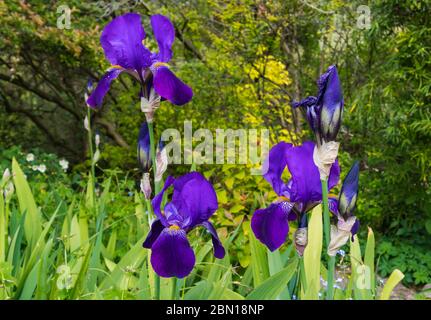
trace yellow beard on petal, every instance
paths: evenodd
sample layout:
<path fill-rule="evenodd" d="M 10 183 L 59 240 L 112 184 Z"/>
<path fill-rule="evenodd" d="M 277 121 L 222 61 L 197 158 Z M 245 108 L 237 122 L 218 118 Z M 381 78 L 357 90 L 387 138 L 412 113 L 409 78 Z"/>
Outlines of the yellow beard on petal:
<path fill-rule="evenodd" d="M 180 227 L 176 225 L 171 225 L 169 228 L 169 230 L 180 230 Z"/>
<path fill-rule="evenodd" d="M 154 62 L 154 67 L 157 68 L 162 66 L 169 67 L 169 65 L 167 63 L 163 62 L 156 62 L 155 64 Z"/>

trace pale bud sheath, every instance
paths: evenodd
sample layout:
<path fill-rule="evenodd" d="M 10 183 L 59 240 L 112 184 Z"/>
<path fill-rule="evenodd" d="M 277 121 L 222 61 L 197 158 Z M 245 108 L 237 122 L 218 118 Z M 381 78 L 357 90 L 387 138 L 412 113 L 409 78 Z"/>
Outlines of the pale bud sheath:
<path fill-rule="evenodd" d="M 146 200 L 147 200 L 151 199 L 152 187 L 151 189 L 150 174 L 148 173 L 144 173 L 140 183 L 140 187 L 141 191 L 144 195 Z"/>

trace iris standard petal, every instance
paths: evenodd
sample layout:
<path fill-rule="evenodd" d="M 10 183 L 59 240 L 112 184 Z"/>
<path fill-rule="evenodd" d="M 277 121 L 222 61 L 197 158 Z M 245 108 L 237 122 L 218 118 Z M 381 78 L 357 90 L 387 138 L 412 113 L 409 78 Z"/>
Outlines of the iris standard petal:
<path fill-rule="evenodd" d="M 183 278 L 190 274 L 195 264 L 195 256 L 186 236 L 186 232 L 181 229 L 169 228 L 165 228 L 152 246 L 151 263 L 154 270 L 160 277 L 172 277 Z"/>
<path fill-rule="evenodd" d="M 210 182 L 199 172 L 192 172 L 178 178 L 174 183 L 174 190 L 172 199 L 172 203 L 174 204 L 178 211 L 184 218 L 190 217 L 190 224 L 184 227 L 192 228 L 197 225 L 210 218 L 218 208 L 218 204 L 216 192 Z"/>
<path fill-rule="evenodd" d="M 321 185 L 319 172 L 313 160 L 313 155 L 315 144 L 310 141 L 306 141 L 301 145 L 290 148 L 287 152 L 287 165 L 292 177 L 292 181 L 290 193 L 290 200 L 293 202 L 303 203 L 305 208 L 307 203 L 321 200 Z"/>
<path fill-rule="evenodd" d="M 158 60 L 162 62 L 168 62 L 172 57 L 172 45 L 175 39 L 175 31 L 174 27 L 169 19 L 162 15 L 159 14 L 151 16 L 151 25 L 153 30 L 154 36 L 156 39 L 159 47 Z"/>
<path fill-rule="evenodd" d="M 290 189 L 290 201 L 295 202 L 302 203 L 305 208 L 307 204 L 322 200 L 320 176 L 318 169 L 313 160 L 313 155 L 315 144 L 310 141 L 306 141 L 300 146 L 293 147 L 287 150 L 287 165 L 292 177 L 292 181 Z M 329 189 L 336 185 L 339 179 L 339 170 L 338 161 L 335 162 L 331 168 L 329 180 Z"/>
<path fill-rule="evenodd" d="M 168 100 L 172 103 L 176 105 L 183 105 L 187 103 L 192 99 L 193 95 L 192 89 L 178 78 L 176 76 L 168 67 L 164 66 L 158 66 L 154 68 L 154 76 L 153 83 L 155 91 L 162 97 Z"/>
<path fill-rule="evenodd" d="M 257 239 L 267 246 L 272 251 L 278 249 L 285 241 L 289 231 L 288 218 L 288 213 L 284 207 L 278 203 L 273 203 L 268 208 L 256 210 L 251 220 L 251 227 Z"/>
<path fill-rule="evenodd" d="M 150 231 L 147 236 L 143 244 L 143 247 L 146 248 L 151 249 L 151 248 L 153 244 L 157 239 L 161 233 L 164 229 L 165 228 L 159 219 L 157 219 L 152 223 Z"/>
<path fill-rule="evenodd" d="M 112 20 L 103 30 L 100 41 L 105 53 L 105 55 L 112 65 L 118 65 L 126 69 L 133 69 L 139 72 L 144 68 L 151 66 L 151 52 L 143 46 L 142 42 L 145 37 L 145 32 L 141 23 L 141 18 L 139 14 L 132 13 L 128 13 Z"/>
<path fill-rule="evenodd" d="M 90 107 L 95 108 L 100 108 L 102 105 L 104 97 L 107 93 L 109 91 L 111 82 L 119 76 L 122 71 L 124 71 L 123 69 L 117 68 L 113 68 L 111 69 L 110 69 L 106 72 L 98 83 L 96 88 L 91 94 L 87 100 L 87 103 Z"/>
<path fill-rule="evenodd" d="M 169 176 L 166 180 L 163 189 L 153 198 L 152 202 L 152 206 L 155 214 L 167 228 L 170 225 L 168 225 L 165 217 L 162 213 L 161 209 L 161 205 L 165 191 L 174 183 L 175 179 L 171 176 Z"/>
<path fill-rule="evenodd" d="M 284 170 L 287 164 L 287 150 L 292 149 L 292 144 L 284 142 L 280 142 L 273 146 L 270 151 L 267 159 L 264 164 L 264 169 L 267 171 L 264 174 L 264 178 L 269 182 L 276 193 L 280 196 L 288 196 L 288 187 L 286 183 L 281 179 Z"/>
<path fill-rule="evenodd" d="M 201 225 L 206 228 L 211 235 L 214 251 L 214 256 L 219 259 L 220 259 L 224 258 L 225 254 L 225 250 L 218 236 L 217 232 L 214 227 L 210 222 L 206 221 L 203 221 Z"/>

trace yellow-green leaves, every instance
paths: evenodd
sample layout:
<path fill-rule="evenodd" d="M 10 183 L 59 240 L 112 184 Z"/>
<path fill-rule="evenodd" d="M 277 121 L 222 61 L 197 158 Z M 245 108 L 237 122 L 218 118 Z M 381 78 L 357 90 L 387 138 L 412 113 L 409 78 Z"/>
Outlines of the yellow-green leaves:
<path fill-rule="evenodd" d="M 298 263 L 298 258 L 297 257 L 291 259 L 286 267 L 277 273 L 272 276 L 268 278 L 258 286 L 247 296 L 247 300 L 272 300 L 277 298 L 282 292 L 286 287 L 289 281 L 295 273 L 297 269 Z"/>
<path fill-rule="evenodd" d="M 320 266 L 322 247 L 323 232 L 322 215 L 322 206 L 320 205 L 312 209 L 311 217 L 308 226 L 308 243 L 304 251 L 304 268 L 306 280 L 306 287 L 302 289 L 304 294 L 303 299 L 317 300 L 319 299 L 320 281 Z"/>
<path fill-rule="evenodd" d="M 28 183 L 18 163 L 14 157 L 12 162 L 12 166 L 13 178 L 15 186 L 18 199 L 19 206 L 21 213 L 26 215 L 24 226 L 25 234 L 27 241 L 33 249 L 42 231 L 42 219 L 35 202 L 30 188 Z"/>
<path fill-rule="evenodd" d="M 380 300 L 388 300 L 390 296 L 391 293 L 397 284 L 404 278 L 404 274 L 399 270 L 395 269 L 390 276 L 387 281 L 382 291 L 380 298 Z"/>

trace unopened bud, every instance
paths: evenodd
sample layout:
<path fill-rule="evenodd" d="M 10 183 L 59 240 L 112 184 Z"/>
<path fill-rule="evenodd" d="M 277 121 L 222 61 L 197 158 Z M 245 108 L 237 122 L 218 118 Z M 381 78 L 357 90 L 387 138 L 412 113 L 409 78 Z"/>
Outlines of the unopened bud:
<path fill-rule="evenodd" d="M 152 191 L 150 179 L 150 175 L 147 171 L 147 173 L 144 173 L 140 183 L 140 187 L 141 191 L 144 195 L 147 200 L 151 199 L 151 195 Z"/>
<path fill-rule="evenodd" d="M 161 147 L 161 150 L 159 149 L 156 155 L 156 171 L 155 180 L 156 182 L 161 181 L 164 173 L 167 169 L 168 163 L 168 158 L 166 149 L 163 147 Z"/>
<path fill-rule="evenodd" d="M 93 164 L 96 164 L 100 159 L 100 152 L 98 148 L 94 154 L 93 159 Z"/>
<path fill-rule="evenodd" d="M 90 131 L 90 126 L 88 116 L 85 116 L 84 123 L 84 128 L 88 131 Z"/>
<path fill-rule="evenodd" d="M 97 133 L 95 136 L 95 142 L 96 148 L 98 148 L 100 144 L 100 135 Z"/>

